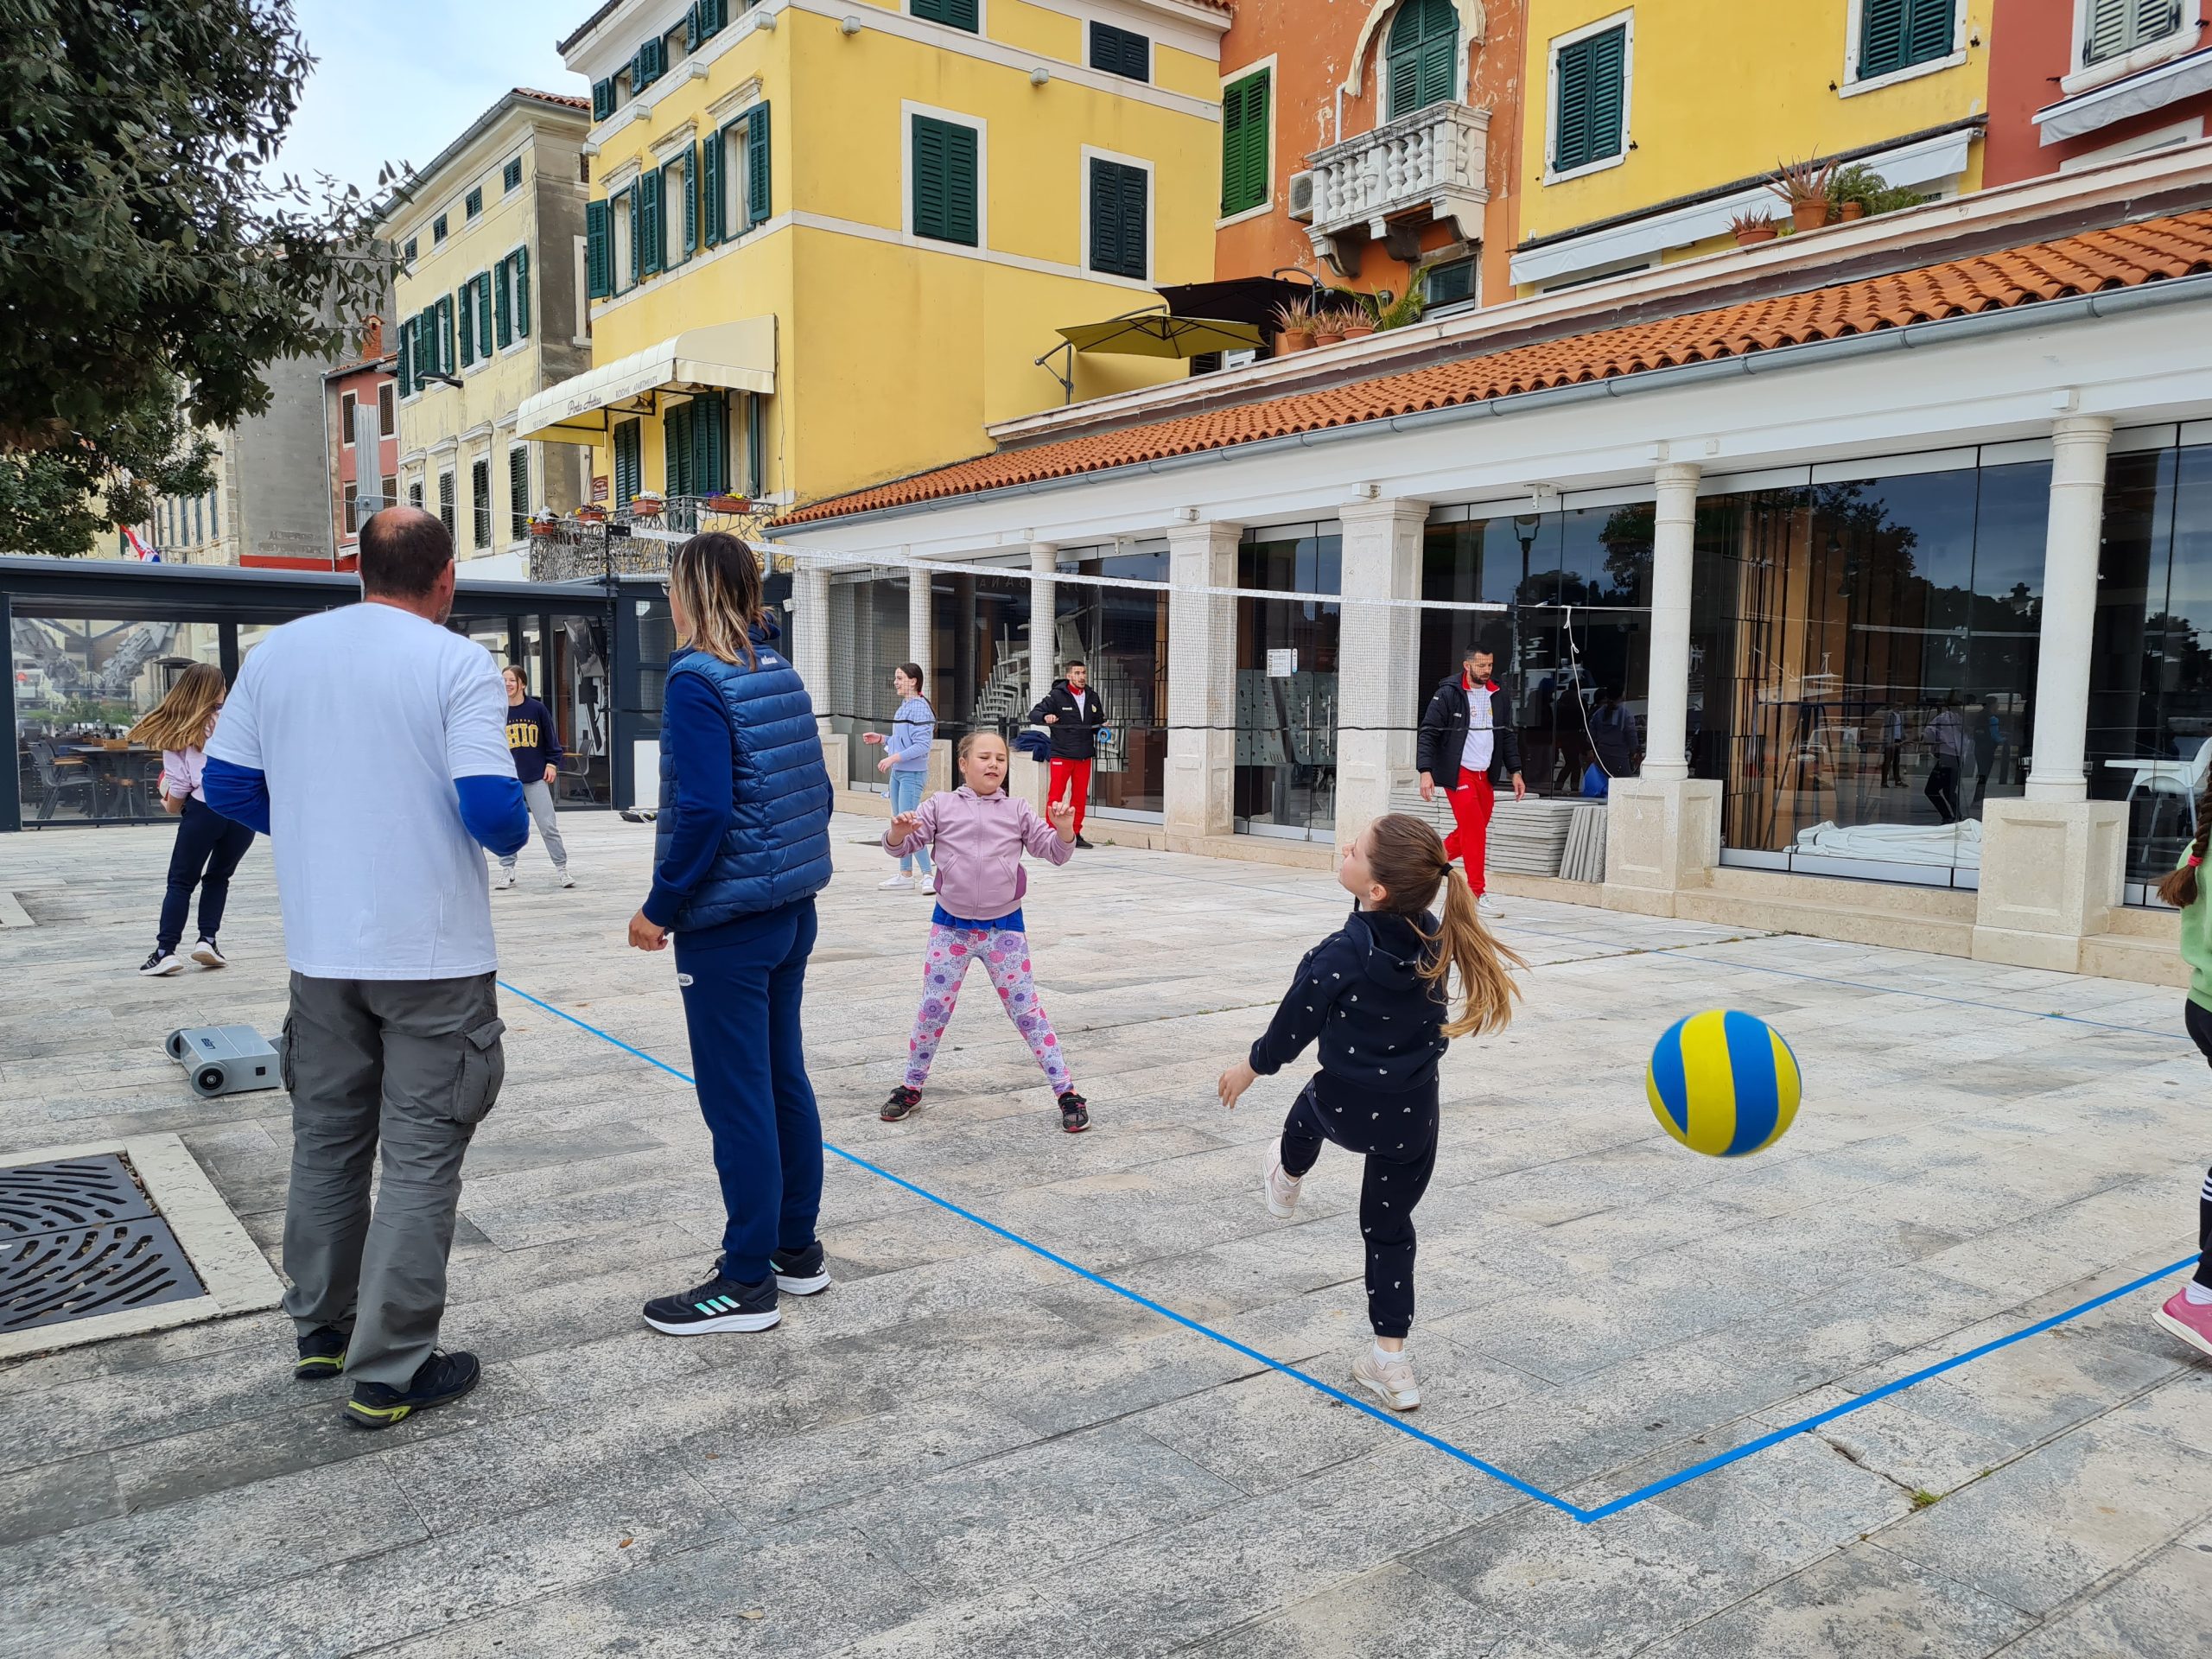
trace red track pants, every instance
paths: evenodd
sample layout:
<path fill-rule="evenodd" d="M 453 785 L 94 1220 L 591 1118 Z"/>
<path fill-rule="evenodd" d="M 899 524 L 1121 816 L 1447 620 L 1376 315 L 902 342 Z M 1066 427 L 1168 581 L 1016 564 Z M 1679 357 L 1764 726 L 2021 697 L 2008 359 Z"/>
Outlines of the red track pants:
<path fill-rule="evenodd" d="M 1072 785 L 1073 826 L 1076 835 L 1082 834 L 1093 764 L 1091 760 L 1068 760 L 1052 758 L 1049 764 L 1049 784 L 1048 805 L 1058 805 Z"/>
<path fill-rule="evenodd" d="M 1446 796 L 1457 829 L 1445 839 L 1446 855 L 1463 860 L 1469 885 L 1478 898 L 1485 892 L 1486 836 L 1495 806 L 1495 795 L 1489 775 L 1461 770 L 1457 787 L 1448 789 Z"/>

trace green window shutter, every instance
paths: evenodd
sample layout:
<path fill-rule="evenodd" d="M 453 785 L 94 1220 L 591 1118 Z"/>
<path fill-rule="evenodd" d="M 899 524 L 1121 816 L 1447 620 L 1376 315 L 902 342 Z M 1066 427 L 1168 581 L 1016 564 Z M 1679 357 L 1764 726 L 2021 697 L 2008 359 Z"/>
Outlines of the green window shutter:
<path fill-rule="evenodd" d="M 472 365 L 475 359 L 475 331 L 472 315 L 475 296 L 474 282 L 472 277 L 458 292 L 454 301 L 458 322 L 459 363 L 463 367 Z"/>
<path fill-rule="evenodd" d="M 700 10 L 697 0 L 694 1 L 684 19 L 685 40 L 686 53 L 696 51 L 702 41 Z"/>
<path fill-rule="evenodd" d="M 2091 0 L 2083 55 L 2084 64 L 2093 64 L 2120 54 L 2129 49 L 2130 33 L 2135 10 L 2134 0 Z"/>
<path fill-rule="evenodd" d="M 604 120 L 613 113 L 616 106 L 616 91 L 614 80 L 611 77 L 594 83 L 591 93 L 594 119 L 597 121 Z"/>
<path fill-rule="evenodd" d="M 514 271 L 514 294 L 515 334 L 518 340 L 530 336 L 531 324 L 529 255 L 527 246 L 518 247 L 512 256 Z"/>
<path fill-rule="evenodd" d="M 397 397 L 403 399 L 410 394 L 411 387 L 411 321 L 404 320 L 399 323 L 397 334 L 396 371 Z"/>
<path fill-rule="evenodd" d="M 1452 99 L 1456 90 L 1459 40 L 1455 30 L 1449 35 L 1431 39 L 1423 44 L 1418 61 L 1419 73 L 1418 108 Z"/>
<path fill-rule="evenodd" d="M 715 246 L 723 239 L 722 159 L 728 143 L 725 131 L 711 132 L 701 150 L 701 240 L 707 248 Z"/>
<path fill-rule="evenodd" d="M 669 497 L 693 495 L 690 444 L 694 404 L 685 403 L 668 410 L 663 422 L 664 487 Z"/>
<path fill-rule="evenodd" d="M 587 207 L 587 276 L 589 298 L 609 298 L 613 290 L 612 203 L 605 200 L 590 201 Z"/>
<path fill-rule="evenodd" d="M 1559 52 L 1556 58 L 1556 138 L 1553 164 L 1555 170 L 1565 171 L 1618 155 L 1621 151 L 1625 51 L 1625 27 L 1576 42 Z"/>
<path fill-rule="evenodd" d="M 913 221 L 917 235 L 969 245 L 978 245 L 977 184 L 977 134 L 972 127 L 916 116 L 912 130 Z"/>
<path fill-rule="evenodd" d="M 641 459 L 640 423 L 634 419 L 617 423 L 613 433 L 614 505 L 618 508 L 626 507 L 638 493 L 641 483 Z"/>
<path fill-rule="evenodd" d="M 508 455 L 510 496 L 510 539 L 521 539 L 528 534 L 528 524 L 531 514 L 528 449 L 519 447 L 510 449 Z"/>
<path fill-rule="evenodd" d="M 728 0 L 696 0 L 693 10 L 694 25 L 697 41 L 702 42 L 721 31 L 728 23 Z"/>
<path fill-rule="evenodd" d="M 1225 217 L 1260 206 L 1268 199 L 1270 189 L 1268 162 L 1269 76 L 1265 72 L 1233 84 L 1224 93 L 1223 123 L 1223 213 Z"/>
<path fill-rule="evenodd" d="M 662 175 L 656 172 L 642 175 L 634 188 L 632 222 L 637 232 L 640 257 L 634 265 L 641 277 L 662 271 L 665 247 L 663 209 L 664 202 Z"/>
<path fill-rule="evenodd" d="M 1099 272 L 1141 280 L 1146 276 L 1146 238 L 1147 212 L 1147 176 L 1143 169 L 1095 158 L 1090 164 L 1090 269 Z"/>
<path fill-rule="evenodd" d="M 771 122 L 769 105 L 765 102 L 755 107 L 747 117 L 747 229 L 765 222 L 772 216 Z"/>
<path fill-rule="evenodd" d="M 1912 0 L 1906 42 L 1906 62 L 1911 64 L 1930 62 L 1950 54 L 1955 35 L 1957 0 Z"/>
<path fill-rule="evenodd" d="M 1150 41 L 1145 35 L 1094 20 L 1090 23 L 1090 67 L 1138 81 L 1150 81 Z"/>
<path fill-rule="evenodd" d="M 1862 30 L 1858 69 L 1858 79 L 1874 79 L 1894 72 L 1904 66 L 1908 0 L 1863 0 Z"/>
<path fill-rule="evenodd" d="M 716 392 L 692 403 L 692 471 L 696 493 L 702 495 L 717 494 L 728 488 L 728 408 L 726 394 Z"/>
<path fill-rule="evenodd" d="M 979 32 L 979 17 L 977 0 L 912 0 L 912 14 L 918 18 L 939 22 L 972 33 Z"/>
<path fill-rule="evenodd" d="M 455 340 L 454 297 L 451 295 L 442 296 L 437 304 L 438 319 L 437 325 L 440 336 L 438 354 L 441 372 L 450 374 L 456 371 L 458 365 Z"/>
<path fill-rule="evenodd" d="M 699 198 L 700 151 L 696 140 L 691 146 L 683 169 L 683 245 L 687 257 L 700 247 L 700 204 Z"/>
<path fill-rule="evenodd" d="M 1386 44 L 1388 118 L 1394 119 L 1451 97 L 1455 90 L 1459 19 L 1452 0 L 1406 0 L 1393 22 Z"/>
<path fill-rule="evenodd" d="M 512 266 L 510 258 L 503 258 L 497 267 L 493 286 L 494 303 L 494 332 L 496 346 L 503 349 L 513 343 L 512 300 Z"/>
<path fill-rule="evenodd" d="M 493 283 L 492 272 L 486 271 L 480 274 L 476 279 L 479 292 L 475 309 L 479 336 L 479 356 L 487 360 L 493 354 L 494 333 L 492 300 Z"/>

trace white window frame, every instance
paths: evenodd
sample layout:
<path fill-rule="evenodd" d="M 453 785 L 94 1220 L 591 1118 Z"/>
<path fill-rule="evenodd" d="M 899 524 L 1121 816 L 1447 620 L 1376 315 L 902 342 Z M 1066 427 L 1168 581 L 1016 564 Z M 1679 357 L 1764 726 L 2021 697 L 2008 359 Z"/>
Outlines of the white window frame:
<path fill-rule="evenodd" d="M 340 448 L 349 449 L 355 448 L 353 429 L 352 410 L 359 406 L 358 394 L 351 390 L 341 393 L 339 402 L 338 419 L 341 435 Z"/>
<path fill-rule="evenodd" d="M 722 197 L 721 204 L 721 235 L 717 246 L 727 246 L 766 226 L 749 222 L 749 168 L 746 160 L 750 144 L 750 121 L 765 103 L 756 82 L 747 98 L 739 106 L 724 110 L 716 118 L 710 142 L 721 146 L 717 172 Z M 911 145 L 911 124 L 906 126 L 906 142 Z"/>
<path fill-rule="evenodd" d="M 396 380 L 387 379 L 378 383 L 377 386 L 378 439 L 396 439 L 397 435 L 398 402 Z M 387 407 L 385 396 L 388 391 L 391 395 L 391 401 L 388 406 L 390 419 L 386 421 Z"/>
<path fill-rule="evenodd" d="M 590 296 L 588 235 L 578 235 L 573 238 L 573 261 L 572 277 L 574 288 L 575 314 L 580 328 L 570 336 L 572 345 L 583 346 L 589 344 L 593 301 Z"/>
<path fill-rule="evenodd" d="M 1079 237 L 1076 263 L 1086 276 L 1130 279 L 1120 272 L 1100 272 L 1088 264 L 1091 250 L 1090 190 L 1091 164 L 1095 160 L 1141 169 L 1146 176 L 1146 221 L 1143 259 L 1144 270 L 1136 279 L 1150 286 L 1156 269 L 1155 245 L 1158 194 L 1156 174 L 1154 163 L 1145 158 L 1087 145 L 1081 146 L 1080 172 Z"/>
<path fill-rule="evenodd" d="M 1263 217 L 1275 209 L 1278 187 L 1287 184 L 1277 164 L 1278 95 L 1280 89 L 1279 54 L 1273 54 L 1222 73 L 1219 79 L 1224 96 L 1230 88 L 1264 72 L 1268 79 L 1269 90 L 1267 141 L 1269 188 L 1265 198 L 1255 207 L 1215 220 L 1216 230 Z"/>
<path fill-rule="evenodd" d="M 536 336 L 539 320 L 537 307 L 532 306 L 531 331 L 528 336 L 515 331 L 514 323 L 518 315 L 516 256 L 526 245 L 518 244 L 494 263 L 493 269 L 493 298 L 494 322 L 494 355 L 503 357 L 515 354 L 527 349 Z M 507 296 L 512 340 L 505 347 L 499 346 L 496 338 L 497 299 L 503 290 Z"/>
<path fill-rule="evenodd" d="M 2093 65 L 2084 65 L 2093 0 L 2073 0 L 2074 16 L 2067 73 L 2060 78 L 2059 92 L 2065 99 L 2124 78 L 2194 49 L 2203 37 L 2208 0 L 2182 0 L 2177 27 L 2172 33 L 2140 45 L 2124 55 Z"/>
<path fill-rule="evenodd" d="M 1635 7 L 1631 6 L 1552 38 L 1547 44 L 1547 73 L 1544 86 L 1546 116 L 1543 184 L 1548 187 L 1580 178 L 1624 164 L 1631 150 Z M 1559 107 L 1558 87 L 1558 57 L 1561 51 L 1586 39 L 1610 32 L 1617 28 L 1624 29 L 1621 143 L 1617 155 L 1562 171 L 1553 170 L 1553 157 L 1556 155 Z"/>
<path fill-rule="evenodd" d="M 696 194 L 696 151 L 688 146 L 682 153 L 672 156 L 657 169 L 662 182 L 661 234 L 663 242 L 661 275 L 667 275 L 682 268 L 702 250 L 683 251 L 684 220 L 682 196 L 677 197 L 671 206 L 667 177 L 669 169 L 680 171 L 685 191 Z"/>
<path fill-rule="evenodd" d="M 1837 84 L 1836 96 L 1843 99 L 1878 91 L 1957 67 L 1966 62 L 1968 21 L 1966 0 L 1952 0 L 1954 14 L 1953 48 L 1948 54 L 1869 79 L 1859 79 L 1858 69 L 1862 42 L 1865 0 L 1848 0 L 1843 74 Z"/>
<path fill-rule="evenodd" d="M 976 181 L 977 241 L 972 252 L 982 253 L 990 250 L 989 207 L 988 121 L 986 118 L 910 100 L 902 100 L 900 112 L 901 179 L 900 226 L 905 245 L 923 249 L 959 250 L 962 245 L 918 234 L 913 219 L 913 118 L 919 116 L 972 129 L 977 135 Z M 1080 260 L 1077 268 L 1088 270 Z"/>
<path fill-rule="evenodd" d="M 639 285 L 639 274 L 632 264 L 635 238 L 631 226 L 636 212 L 635 178 L 618 191 L 610 192 L 609 232 L 613 265 L 612 298 L 634 291 Z"/>

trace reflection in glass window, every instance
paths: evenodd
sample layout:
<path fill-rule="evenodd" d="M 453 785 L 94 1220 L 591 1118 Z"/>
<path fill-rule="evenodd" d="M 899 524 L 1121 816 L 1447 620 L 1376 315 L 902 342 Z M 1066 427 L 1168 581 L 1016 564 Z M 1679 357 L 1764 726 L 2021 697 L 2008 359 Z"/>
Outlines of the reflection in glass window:
<path fill-rule="evenodd" d="M 1111 735 L 1100 741 L 1092 780 L 1092 804 L 1105 810 L 1157 814 L 1164 810 L 1168 612 L 1168 595 L 1164 591 L 1064 583 L 1056 586 L 1056 656 L 1061 663 L 1080 655 L 1106 710 Z M 1103 549 L 1061 551 L 1059 569 L 1082 575 L 1135 581 L 1165 582 L 1169 579 L 1169 553 L 1164 541 L 1134 543 L 1122 551 Z"/>
<path fill-rule="evenodd" d="M 1236 604 L 1236 750 L 1233 812 L 1238 831 L 1319 840 L 1333 835 L 1336 775 L 1340 606 L 1319 601 L 1279 601 L 1238 598 Z M 1340 591 L 1342 537 L 1336 523 L 1249 531 L 1238 551 L 1238 583 L 1241 588 L 1319 594 Z"/>

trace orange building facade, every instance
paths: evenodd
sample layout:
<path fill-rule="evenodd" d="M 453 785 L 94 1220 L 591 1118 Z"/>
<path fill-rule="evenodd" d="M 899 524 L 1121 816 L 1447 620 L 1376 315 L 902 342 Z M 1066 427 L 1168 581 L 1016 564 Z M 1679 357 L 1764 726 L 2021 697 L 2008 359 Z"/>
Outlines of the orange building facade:
<path fill-rule="evenodd" d="M 1254 277 L 1294 267 L 1326 285 L 1402 295 L 1419 283 L 1432 308 L 1508 297 L 1520 130 L 1521 7 L 1504 0 L 1275 0 L 1238 7 L 1221 48 L 1224 93 L 1224 196 L 1217 239 L 1217 278 Z"/>
<path fill-rule="evenodd" d="M 1991 38 L 1990 99 L 1984 183 L 1994 186 L 2052 173 L 2077 170 L 2201 142 L 2212 128 L 2212 0 L 1998 0 Z"/>

